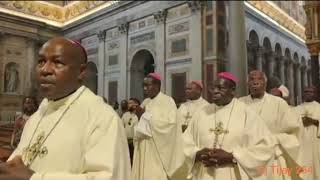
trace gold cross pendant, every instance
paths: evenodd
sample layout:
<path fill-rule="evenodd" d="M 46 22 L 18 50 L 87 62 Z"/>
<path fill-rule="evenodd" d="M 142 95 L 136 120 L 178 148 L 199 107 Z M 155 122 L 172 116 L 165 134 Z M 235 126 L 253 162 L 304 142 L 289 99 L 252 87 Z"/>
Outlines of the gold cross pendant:
<path fill-rule="evenodd" d="M 187 114 L 185 117 L 187 120 L 191 119 L 192 117 L 188 111 Z"/>
<path fill-rule="evenodd" d="M 217 127 L 216 125 L 215 129 L 211 128 L 209 130 L 210 132 L 214 132 L 215 135 L 218 136 L 224 133 L 225 134 L 226 134 L 230 131 L 226 130 L 224 130 L 223 127 L 223 123 L 222 122 L 218 122 Z"/>
<path fill-rule="evenodd" d="M 45 133 L 43 132 L 41 132 L 37 137 L 36 141 L 29 147 L 26 147 L 23 151 L 23 155 L 27 165 L 28 167 L 35 159 L 39 154 L 40 159 L 41 158 L 42 158 L 48 154 L 48 150 L 47 147 L 42 147 L 43 144 L 45 139 Z"/>
<path fill-rule="evenodd" d="M 209 130 L 210 132 L 214 132 L 215 136 L 213 146 L 213 148 L 217 148 L 219 137 L 219 135 L 224 134 L 222 133 L 226 134 L 230 131 L 227 130 L 224 130 L 223 128 L 223 124 L 222 122 L 218 122 L 218 123 L 215 128 L 215 129 L 210 128 Z"/>

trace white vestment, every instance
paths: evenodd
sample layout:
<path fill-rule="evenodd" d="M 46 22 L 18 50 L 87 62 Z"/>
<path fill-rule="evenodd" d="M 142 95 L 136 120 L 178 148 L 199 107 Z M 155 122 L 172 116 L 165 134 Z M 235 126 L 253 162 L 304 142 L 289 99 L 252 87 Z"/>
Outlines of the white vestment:
<path fill-rule="evenodd" d="M 143 101 L 142 106 L 145 107 L 145 111 L 135 129 L 135 146 L 132 175 L 132 180 L 167 180 L 167 177 L 171 177 L 176 170 L 181 166 L 183 162 L 182 141 L 181 127 L 177 124 L 177 109 L 173 99 L 163 93 L 159 92 L 157 96 L 152 99 L 148 98 Z"/>
<path fill-rule="evenodd" d="M 304 180 L 315 180 L 320 179 L 320 131 L 316 126 L 312 126 L 304 127 L 301 122 L 301 133 L 300 140 L 301 144 L 300 149 L 298 161 L 300 165 L 305 169 L 301 172 L 301 176 L 302 176 Z M 311 118 L 320 121 L 320 104 L 315 101 L 311 102 L 307 102 L 303 103 L 295 108 L 296 112 L 302 117 L 307 116 Z"/>
<path fill-rule="evenodd" d="M 181 105 L 178 110 L 178 119 L 180 124 L 183 125 L 188 125 L 190 120 L 191 120 L 194 113 L 199 109 L 200 109 L 205 106 L 209 104 L 206 100 L 201 97 L 199 99 L 195 100 L 189 100 Z"/>
<path fill-rule="evenodd" d="M 25 125 L 21 140 L 18 146 L 9 159 L 13 158 L 17 155 L 22 155 L 23 162 L 28 165 L 30 162 L 28 159 L 32 153 L 26 154 L 27 150 L 40 140 L 44 144 L 38 149 L 39 155 L 31 162 L 30 167 L 35 172 L 30 180 L 86 180 L 90 179 L 95 180 L 128 180 L 130 177 L 130 162 L 127 142 L 124 129 L 119 117 L 110 105 L 105 104 L 102 98 L 95 95 L 88 89 L 82 86 L 74 93 L 60 100 L 54 101 L 43 100 L 37 112 L 32 115 Z"/>
<path fill-rule="evenodd" d="M 123 114 L 122 119 L 125 129 L 126 134 L 128 139 L 133 139 L 134 135 L 134 128 L 137 124 L 138 122 L 138 118 L 135 113 L 133 113 L 129 111 Z"/>
<path fill-rule="evenodd" d="M 250 95 L 240 98 L 239 100 L 245 103 L 261 117 L 269 129 L 276 139 L 278 146 L 276 146 L 275 151 L 276 155 L 274 161 L 268 166 L 277 166 L 280 168 L 288 168 L 293 171 L 289 174 L 283 172 L 279 173 L 270 172 L 268 175 L 270 180 L 283 179 L 297 179 L 294 174 L 297 167 L 296 163 L 299 149 L 299 143 L 298 139 L 299 135 L 299 129 L 300 125 L 298 116 L 289 106 L 284 100 L 278 97 L 265 93 L 262 99 L 257 98 L 253 99 Z"/>
<path fill-rule="evenodd" d="M 184 143 L 184 152 L 186 156 L 186 160 L 190 169 L 189 177 L 193 180 L 248 180 L 251 178 L 258 178 L 262 179 L 267 178 L 261 169 L 265 168 L 267 164 L 272 158 L 274 154 L 275 139 L 271 137 L 268 129 L 259 116 L 254 112 L 247 108 L 245 104 L 234 98 L 227 106 L 218 106 L 214 104 L 208 105 L 196 112 L 187 129 L 183 135 Z M 216 135 L 210 130 L 214 129 L 219 122 L 222 122 L 223 129 L 229 131 L 225 134 L 221 134 L 218 136 L 217 147 L 226 151 L 232 153 L 237 162 L 237 165 L 233 165 L 215 168 L 216 167 L 206 167 L 200 162 L 195 162 L 196 152 L 204 148 L 212 148 L 214 147 Z"/>

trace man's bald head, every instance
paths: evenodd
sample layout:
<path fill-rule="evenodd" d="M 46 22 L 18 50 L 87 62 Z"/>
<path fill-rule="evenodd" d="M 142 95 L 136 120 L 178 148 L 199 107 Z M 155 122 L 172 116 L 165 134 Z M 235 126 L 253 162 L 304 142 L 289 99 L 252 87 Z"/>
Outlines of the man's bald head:
<path fill-rule="evenodd" d="M 42 49 L 52 44 L 59 44 L 61 49 L 63 47 L 65 53 L 71 54 L 69 55 L 72 57 L 74 58 L 70 59 L 75 61 L 75 63 L 83 64 L 87 63 L 87 55 L 84 48 L 83 48 L 81 44 L 75 41 L 62 37 L 55 37 L 46 42 L 42 47 Z"/>
<path fill-rule="evenodd" d="M 43 45 L 39 52 L 39 58 L 37 68 L 37 79 L 40 86 L 40 90 L 48 99 L 55 100 L 62 98 L 70 94 L 79 88 L 82 80 L 84 76 L 84 71 L 86 67 L 86 56 L 83 50 L 80 45 L 68 39 L 61 37 L 57 37 L 50 40 Z"/>

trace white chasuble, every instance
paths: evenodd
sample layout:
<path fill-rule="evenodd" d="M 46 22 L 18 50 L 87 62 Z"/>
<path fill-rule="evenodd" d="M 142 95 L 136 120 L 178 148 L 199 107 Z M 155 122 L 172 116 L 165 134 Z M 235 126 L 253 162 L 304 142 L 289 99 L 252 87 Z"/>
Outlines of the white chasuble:
<path fill-rule="evenodd" d="M 311 125 L 313 126 L 304 127 L 302 123 L 302 117 L 306 116 L 319 121 L 320 119 L 320 104 L 315 101 L 311 102 L 305 102 L 295 108 L 295 111 L 300 115 L 301 121 L 301 133 L 300 140 L 301 144 L 300 148 L 298 161 L 300 165 L 304 168 L 301 174 L 304 180 L 313 180 L 320 179 L 320 132 L 318 127 Z"/>
<path fill-rule="evenodd" d="M 209 105 L 196 112 L 187 129 L 183 135 L 184 143 L 184 152 L 186 156 L 186 160 L 189 166 L 189 178 L 193 180 L 248 180 L 251 178 L 267 179 L 264 173 L 261 169 L 267 166 L 268 163 L 272 158 L 274 154 L 275 139 L 270 136 L 270 132 L 264 123 L 258 115 L 252 111 L 249 110 L 245 104 L 234 98 L 227 106 L 216 106 L 214 103 Z M 214 147 L 223 149 L 228 152 L 232 153 L 238 164 L 224 167 L 206 167 L 200 162 L 195 162 L 195 158 L 196 152 L 204 148 L 212 148 Z M 213 131 L 218 125 L 222 126 L 221 132 L 224 132 L 217 137 Z"/>
<path fill-rule="evenodd" d="M 132 180 L 166 180 L 172 177 L 173 173 L 183 164 L 182 139 L 181 127 L 178 124 L 176 116 L 177 116 L 177 109 L 173 99 L 163 93 L 159 92 L 157 96 L 152 99 L 148 98 L 143 101 L 142 106 L 145 107 L 145 112 L 140 119 L 135 129 L 135 135 L 134 139 L 135 143 L 135 147 L 132 174 Z"/>
<path fill-rule="evenodd" d="M 181 105 L 178 110 L 178 119 L 180 124 L 183 125 L 188 125 L 190 120 L 192 119 L 192 117 L 196 111 L 209 104 L 206 100 L 201 97 L 199 99 L 195 100 L 189 100 Z"/>
<path fill-rule="evenodd" d="M 296 175 L 296 169 L 299 165 L 297 164 L 297 160 L 299 148 L 300 144 L 298 139 L 300 131 L 300 125 L 299 118 L 295 112 L 289 106 L 284 100 L 278 97 L 265 93 L 261 99 L 253 98 L 249 95 L 238 99 L 246 104 L 260 116 L 268 127 L 270 131 L 277 140 L 277 145 L 275 149 L 276 156 L 274 158 L 273 162 L 268 166 L 270 167 L 274 166 L 275 167 L 286 169 L 290 169 L 292 171 L 290 173 L 280 172 L 275 172 L 269 171 L 268 175 L 270 180 L 279 180 L 302 179 Z"/>
<path fill-rule="evenodd" d="M 37 112 L 31 116 L 24 129 L 21 140 L 17 148 L 10 157 L 10 159 L 17 155 L 22 155 L 23 162 L 30 167 L 35 173 L 30 180 L 86 180 L 90 179 L 95 180 L 126 180 L 130 178 L 130 162 L 127 142 L 124 129 L 119 117 L 113 109 L 109 105 L 105 104 L 102 98 L 95 95 L 88 89 L 82 86 L 74 93 L 60 100 L 54 101 L 43 100 Z"/>

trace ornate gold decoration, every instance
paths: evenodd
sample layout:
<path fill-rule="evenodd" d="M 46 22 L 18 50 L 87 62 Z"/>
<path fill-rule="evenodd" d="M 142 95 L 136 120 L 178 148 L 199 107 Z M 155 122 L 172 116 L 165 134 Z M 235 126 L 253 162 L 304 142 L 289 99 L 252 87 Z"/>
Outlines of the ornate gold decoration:
<path fill-rule="evenodd" d="M 43 146 L 43 145 L 45 138 L 45 134 L 44 132 L 40 132 L 42 133 L 38 134 L 36 141 L 29 147 L 27 147 L 24 149 L 22 154 L 26 164 L 28 167 L 35 159 L 35 158 L 39 156 L 41 158 L 45 157 L 48 153 L 48 150 L 46 146 Z"/>
<path fill-rule="evenodd" d="M 83 14 L 91 10 L 107 3 L 111 5 L 118 1 L 77 1 L 73 3 L 67 5 L 63 7 L 57 6 L 58 5 L 53 5 L 44 1 L 0 1 L 0 7 L 6 9 L 22 13 L 24 14 L 33 16 L 39 18 L 43 18 L 54 21 L 59 23 L 63 23 L 72 19 L 79 15 Z"/>
<path fill-rule="evenodd" d="M 220 135 L 229 133 L 230 132 L 226 129 L 223 129 L 223 124 L 222 122 L 218 122 L 215 128 L 214 129 L 212 128 L 209 129 L 209 131 L 214 133 L 215 135 L 214 143 L 213 148 L 217 148 L 219 137 Z"/>
<path fill-rule="evenodd" d="M 309 49 L 310 54 L 313 56 L 318 56 L 318 55 L 320 52 L 320 29 L 318 28 L 319 26 L 320 21 L 319 18 L 317 18 L 316 14 L 320 14 L 320 2 L 316 1 L 306 1 L 306 3 L 304 7 L 306 13 L 307 19 L 306 26 L 305 24 L 306 29 L 306 33 L 307 39 L 306 43 Z"/>
<path fill-rule="evenodd" d="M 302 25 L 287 14 L 282 10 L 275 5 L 268 1 L 246 1 L 249 3 L 260 11 L 267 15 L 274 20 L 301 38 L 305 40 L 306 40 L 305 29 L 303 25 Z"/>

